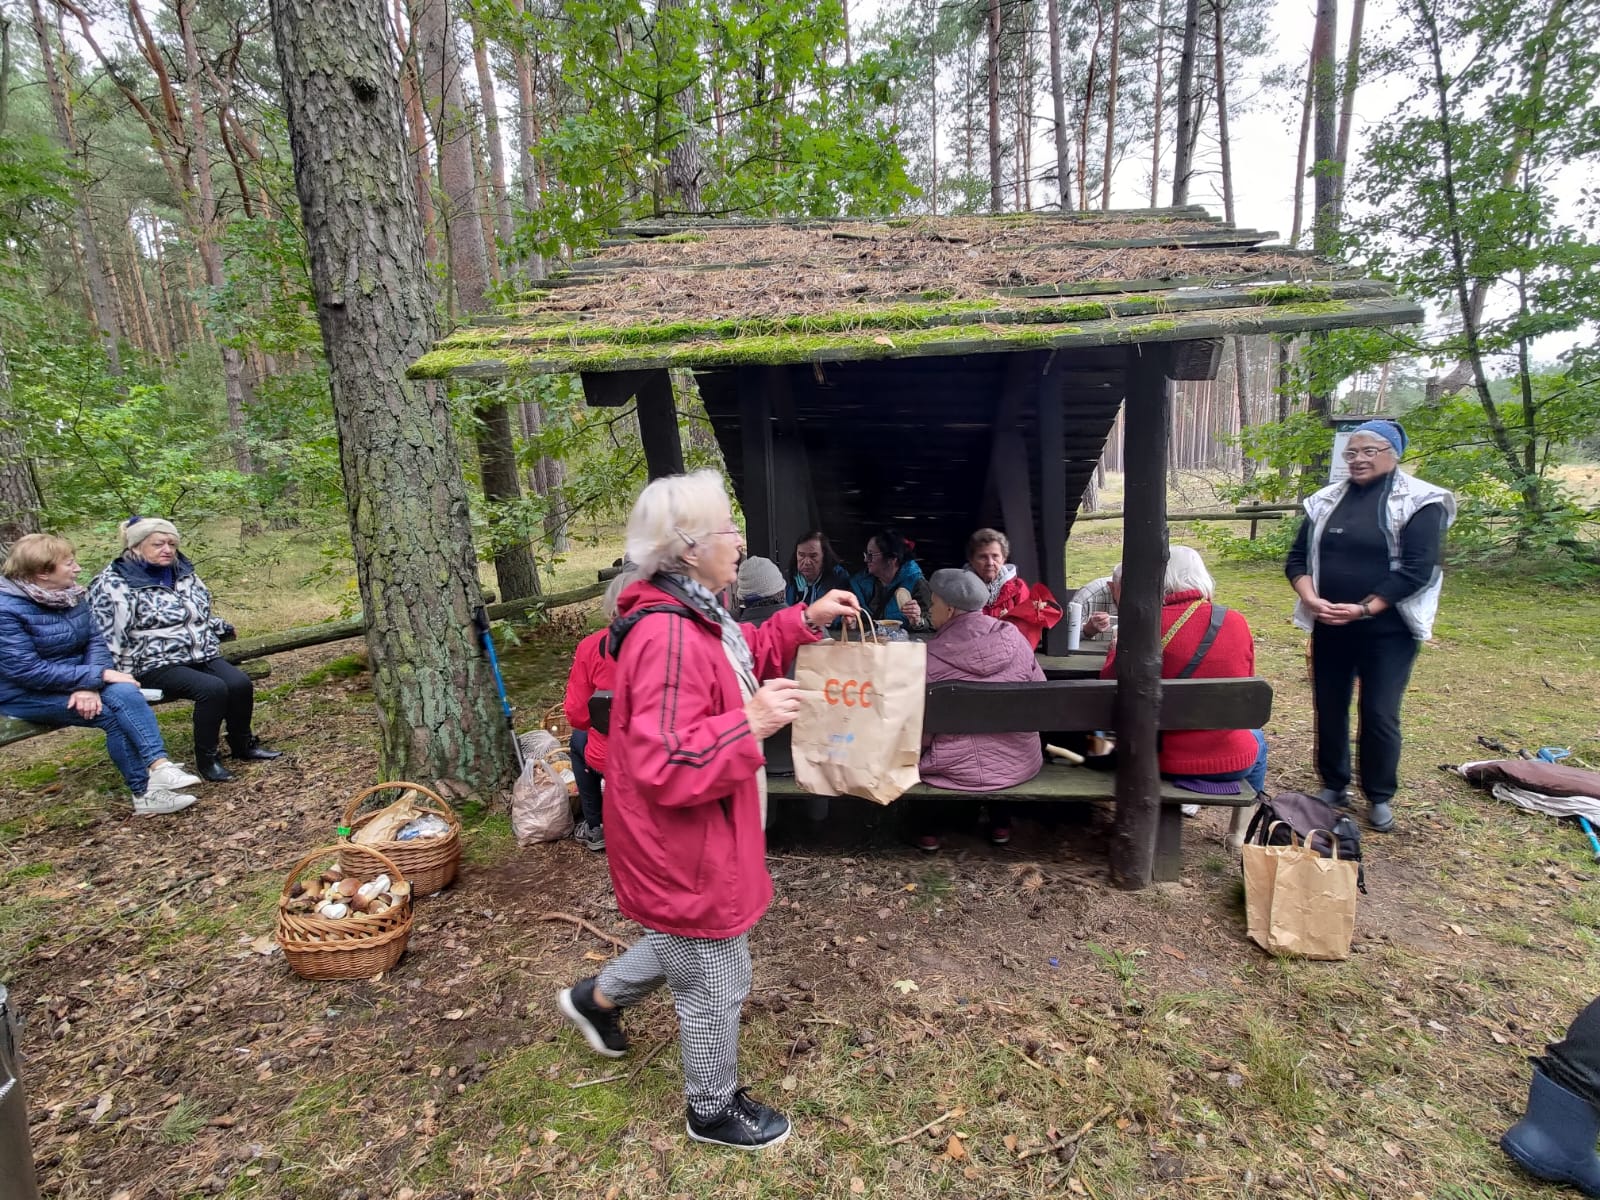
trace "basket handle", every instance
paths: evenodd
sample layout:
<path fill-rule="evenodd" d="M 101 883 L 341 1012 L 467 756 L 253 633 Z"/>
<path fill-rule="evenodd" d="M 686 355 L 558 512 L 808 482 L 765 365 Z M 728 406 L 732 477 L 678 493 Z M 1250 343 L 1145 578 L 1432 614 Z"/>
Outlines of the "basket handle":
<path fill-rule="evenodd" d="M 364 801 L 375 794 L 389 789 L 411 789 L 421 793 L 425 801 L 431 804 L 439 815 L 444 816 L 452 825 L 459 825 L 459 819 L 451 806 L 435 791 L 425 785 L 414 782 L 401 780 L 381 783 L 367 788 L 356 795 L 346 807 L 337 831 L 340 837 L 348 837 L 352 821 Z"/>
<path fill-rule="evenodd" d="M 299 860 L 286 879 L 281 892 L 281 899 L 288 899 L 291 889 L 309 865 L 323 857 L 339 857 L 354 852 L 366 854 L 378 860 L 383 873 L 389 874 L 394 881 L 405 882 L 404 874 L 393 860 L 372 847 L 350 842 L 341 842 L 334 845 L 314 849 Z"/>
<path fill-rule="evenodd" d="M 850 641 L 848 634 L 852 626 L 858 631 L 860 644 L 866 644 L 868 640 L 866 630 L 862 622 L 872 626 L 871 642 L 876 643 L 878 639 L 877 626 L 871 615 L 864 607 L 858 610 L 856 621 L 845 620 L 841 622 L 841 643 L 846 643 Z"/>

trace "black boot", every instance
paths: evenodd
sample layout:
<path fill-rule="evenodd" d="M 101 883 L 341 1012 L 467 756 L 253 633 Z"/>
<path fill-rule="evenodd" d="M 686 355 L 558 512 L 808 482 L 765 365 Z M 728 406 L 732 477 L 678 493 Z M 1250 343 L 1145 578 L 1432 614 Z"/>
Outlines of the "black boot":
<path fill-rule="evenodd" d="M 1501 1148 L 1529 1173 L 1543 1180 L 1571 1185 L 1587 1197 L 1600 1197 L 1600 1157 L 1596 1153 L 1596 1140 L 1600 1135 L 1600 1114 L 1585 1098 L 1567 1090 L 1535 1067 L 1525 1116 L 1501 1138 Z"/>
<path fill-rule="evenodd" d="M 270 761 L 282 757 L 282 752 L 263 747 L 256 735 L 250 734 L 241 739 L 233 738 L 230 734 L 229 741 L 234 759 L 250 761 Z"/>
<path fill-rule="evenodd" d="M 235 776 L 229 772 L 222 763 L 220 750 L 201 751 L 196 749 L 196 770 L 206 780 L 213 782 L 228 782 L 234 780 Z"/>

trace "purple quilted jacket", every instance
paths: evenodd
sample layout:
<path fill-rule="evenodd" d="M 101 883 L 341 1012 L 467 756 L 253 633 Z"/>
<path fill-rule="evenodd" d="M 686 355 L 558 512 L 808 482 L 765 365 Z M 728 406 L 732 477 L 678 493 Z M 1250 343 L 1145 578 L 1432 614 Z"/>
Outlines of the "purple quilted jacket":
<path fill-rule="evenodd" d="M 930 683 L 949 681 L 1012 682 L 1044 681 L 1045 677 L 1023 635 L 1013 625 L 976 611 L 953 616 L 935 635 L 927 645 L 927 678 Z M 923 752 L 918 769 L 923 783 L 963 791 L 992 791 L 1015 786 L 1032 778 L 1042 767 L 1041 742 L 1036 732 L 1001 734 L 943 734 L 935 736 Z"/>

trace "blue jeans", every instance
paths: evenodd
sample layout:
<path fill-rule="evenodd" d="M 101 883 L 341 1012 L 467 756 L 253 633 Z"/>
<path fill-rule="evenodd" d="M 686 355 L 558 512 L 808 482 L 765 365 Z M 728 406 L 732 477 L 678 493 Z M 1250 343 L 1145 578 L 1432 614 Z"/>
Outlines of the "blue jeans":
<path fill-rule="evenodd" d="M 602 775 L 588 765 L 584 753 L 589 737 L 589 730 L 574 729 L 569 741 L 571 762 L 580 801 L 582 819 L 593 829 L 602 828 Z"/>
<path fill-rule="evenodd" d="M 100 716 L 86 719 L 67 707 L 68 694 L 33 693 L 6 701 L 1 711 L 6 715 L 43 725 L 93 727 L 105 731 L 107 752 L 135 796 L 143 795 L 148 789 L 148 764 L 168 756 L 153 712 L 137 686 L 130 684 L 108 684 L 99 692 L 102 704 Z"/>
<path fill-rule="evenodd" d="M 1258 744 L 1258 756 L 1252 765 L 1242 770 L 1216 774 L 1185 776 L 1183 777 L 1214 782 L 1244 781 L 1256 795 L 1265 791 L 1268 750 L 1263 730 L 1251 730 Z"/>

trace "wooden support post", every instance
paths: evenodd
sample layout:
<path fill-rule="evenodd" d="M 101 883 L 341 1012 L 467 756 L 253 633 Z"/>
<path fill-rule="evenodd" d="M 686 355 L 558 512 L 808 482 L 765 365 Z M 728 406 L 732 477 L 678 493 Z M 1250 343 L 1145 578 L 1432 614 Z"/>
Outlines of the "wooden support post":
<path fill-rule="evenodd" d="M 637 413 L 649 479 L 653 480 L 663 476 L 683 473 L 685 469 L 670 374 L 665 370 L 648 372 L 649 377 L 637 390 Z"/>
<path fill-rule="evenodd" d="M 776 545 L 773 451 L 769 368 L 747 369 L 738 371 L 739 416 L 742 444 L 743 470 L 743 491 L 739 498 L 746 521 L 746 542 L 750 554 L 779 560 Z"/>
<path fill-rule="evenodd" d="M 1163 345 L 1145 344 L 1129 347 L 1124 443 L 1125 494 L 1122 580 L 1116 665 L 1118 760 L 1115 828 L 1111 848 L 1112 879 L 1122 888 L 1139 889 L 1151 883 L 1160 814 L 1160 789 L 1157 724 L 1161 690 L 1161 609 L 1163 578 L 1168 555 L 1165 472 L 1172 391 L 1167 375 L 1170 351 Z"/>
<path fill-rule="evenodd" d="M 1040 492 L 1039 501 L 1039 552 L 1042 583 L 1057 597 L 1067 596 L 1065 549 L 1068 519 L 1068 506 L 1064 449 L 1065 425 L 1063 380 L 1055 370 L 1047 368 L 1037 384 L 1038 440 Z M 1043 647 L 1047 654 L 1065 654 L 1067 645 L 1067 627 L 1065 619 L 1044 634 Z"/>
<path fill-rule="evenodd" d="M 1014 353 L 1006 356 L 1006 370 L 993 422 L 988 484 L 985 490 L 985 502 L 990 494 L 998 500 L 1002 529 L 1007 534 L 1011 548 L 1011 560 L 1024 580 L 1039 580 L 1040 562 L 1036 545 L 1027 460 L 1027 446 L 1020 429 L 1028 398 L 1038 392 L 1041 363 L 1034 353 Z M 981 519 L 980 514 L 974 514 L 974 525 Z"/>
<path fill-rule="evenodd" d="M 791 368 L 776 365 L 767 370 L 767 392 L 773 419 L 772 442 L 773 456 L 772 487 L 773 511 L 772 524 L 773 552 L 770 558 L 783 570 L 787 570 L 790 552 L 802 534 L 819 527 L 818 509 L 807 449 L 796 413 L 793 391 L 794 375 Z M 752 549 L 751 554 L 762 553 Z"/>

